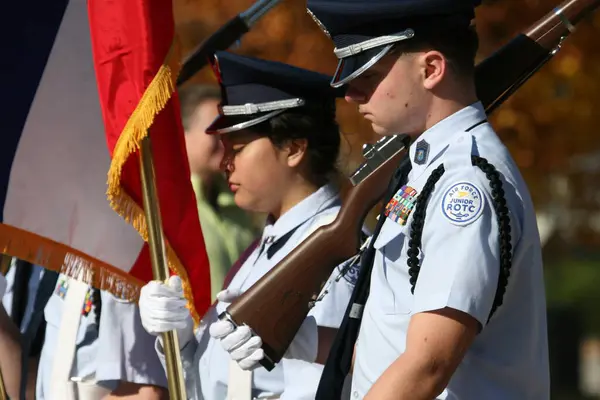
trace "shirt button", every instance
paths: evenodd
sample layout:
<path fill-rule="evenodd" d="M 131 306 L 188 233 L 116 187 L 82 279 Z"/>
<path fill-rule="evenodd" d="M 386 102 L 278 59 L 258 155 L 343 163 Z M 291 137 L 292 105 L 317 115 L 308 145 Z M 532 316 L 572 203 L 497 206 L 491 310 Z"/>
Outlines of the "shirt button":
<path fill-rule="evenodd" d="M 356 391 L 353 392 L 353 397 L 355 398 L 359 398 L 359 393 Z"/>

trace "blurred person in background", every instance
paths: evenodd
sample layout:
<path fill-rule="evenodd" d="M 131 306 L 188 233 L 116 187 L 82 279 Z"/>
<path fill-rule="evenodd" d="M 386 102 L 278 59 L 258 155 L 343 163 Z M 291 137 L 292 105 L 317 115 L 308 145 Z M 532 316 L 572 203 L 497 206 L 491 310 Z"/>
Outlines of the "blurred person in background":
<path fill-rule="evenodd" d="M 9 317 L 13 324 L 8 323 L 8 319 L 0 323 L 1 324 L 13 326 L 24 333 L 29 325 L 39 284 L 44 272 L 43 268 L 12 256 L 11 261 L 7 271 L 0 271 L 0 273 L 5 273 L 6 288 L 4 294 L 0 294 L 4 308 L 3 315 L 0 319 Z M 45 321 L 42 320 L 32 341 L 29 353 L 28 378 L 27 390 L 31 397 L 35 392 L 35 384 L 39 360 L 40 355 L 44 340 L 44 334 L 46 326 Z M 13 329 L 5 326 L 4 329 Z"/>
<path fill-rule="evenodd" d="M 150 350 L 155 340 L 142 329 L 137 305 L 117 298 L 107 292 L 95 289 L 86 284 L 50 270 L 46 270 L 43 275 L 31 315 L 31 322 L 22 335 L 3 307 L 0 310 L 0 364 L 9 397 L 13 398 L 104 400 L 125 398 L 151 400 L 167 398 L 166 376 L 156 355 Z M 22 350 L 31 353 L 31 341 L 40 334 L 40 320 L 46 320 L 38 369 L 27 373 L 27 387 L 20 387 L 22 378 L 21 359 Z M 5 291 L 6 279 L 2 277 L 0 290 Z"/>
<path fill-rule="evenodd" d="M 20 377 L 21 354 L 20 347 L 20 333 L 18 328 L 11 319 L 3 304 L 0 304 L 0 369 L 7 394 L 11 398 L 18 398 Z M 8 289 L 9 283 L 4 275 L 0 273 L 0 298 L 3 298 Z"/>
<path fill-rule="evenodd" d="M 6 311 L 23 333 L 29 322 L 33 308 L 33 303 L 35 299 L 38 286 L 44 270 L 43 268 L 11 256 L 11 262 L 8 270 L 5 276 L 7 283 L 6 291 L 2 299 L 2 303 Z"/>
<path fill-rule="evenodd" d="M 199 217 L 210 265 L 212 299 L 221 290 L 226 275 L 230 268 L 257 235 L 259 231 L 253 223 L 250 214 L 236 206 L 233 195 L 229 189 L 220 165 L 224 153 L 222 144 L 217 136 L 206 134 L 205 129 L 218 117 L 218 107 L 221 97 L 220 89 L 216 86 L 203 84 L 191 84 L 179 91 L 182 121 L 185 133 L 186 147 L 192 178 L 193 189 L 196 195 Z"/>
<path fill-rule="evenodd" d="M 167 398 L 167 381 L 158 359 L 149 351 L 153 346 L 151 338 L 142 328 L 137 304 L 120 299 L 105 291 L 101 291 L 60 273 L 53 292 L 44 309 L 46 324 L 45 341 L 42 351 L 38 373 L 36 399 L 80 399 L 85 400 L 131 398 L 153 400 Z"/>

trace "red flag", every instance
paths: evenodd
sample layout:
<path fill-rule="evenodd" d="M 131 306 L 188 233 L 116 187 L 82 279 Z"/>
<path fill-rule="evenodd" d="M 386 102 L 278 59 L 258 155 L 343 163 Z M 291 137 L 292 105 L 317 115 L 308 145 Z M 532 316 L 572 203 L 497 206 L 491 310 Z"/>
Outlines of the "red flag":
<path fill-rule="evenodd" d="M 139 161 L 139 149 L 141 141 L 149 132 L 152 143 L 160 208 L 167 247 L 167 254 L 170 270 L 182 277 L 185 295 L 190 301 L 193 318 L 197 321 L 210 304 L 210 286 L 209 265 L 198 217 L 195 199 L 191 183 L 177 96 L 175 92 L 177 75 L 180 67 L 181 53 L 175 34 L 171 0 L 89 0 L 88 7 L 94 61 L 107 142 L 112 160 L 108 178 L 108 195 L 113 209 L 134 226 L 145 241 L 148 235 L 142 197 Z M 152 279 L 149 255 L 147 246 L 130 273 L 136 276 L 147 274 L 147 280 Z"/>

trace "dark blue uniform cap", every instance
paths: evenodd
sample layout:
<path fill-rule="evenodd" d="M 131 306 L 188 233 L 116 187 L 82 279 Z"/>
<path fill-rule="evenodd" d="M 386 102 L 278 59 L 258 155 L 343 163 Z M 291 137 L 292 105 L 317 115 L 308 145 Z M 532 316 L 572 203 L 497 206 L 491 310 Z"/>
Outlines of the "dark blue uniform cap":
<path fill-rule="evenodd" d="M 339 60 L 338 66 L 330 85 L 336 87 L 341 86 L 358 76 L 382 58 L 396 43 L 416 37 L 427 31 L 440 31 L 452 35 L 454 29 L 467 29 L 474 16 L 474 8 L 480 4 L 482 0 L 314 0 L 307 0 L 307 11 L 325 34 L 331 38 L 336 47 L 334 51 Z"/>
<path fill-rule="evenodd" d="M 222 134 L 247 128 L 265 121 L 292 108 L 307 106 L 326 106 L 335 107 L 335 98 L 344 96 L 345 88 L 334 89 L 330 86 L 331 76 L 326 75 L 296 67 L 287 64 L 224 52 L 217 52 L 210 63 L 221 87 L 222 99 L 219 109 L 219 115 L 206 131 L 210 134 Z"/>

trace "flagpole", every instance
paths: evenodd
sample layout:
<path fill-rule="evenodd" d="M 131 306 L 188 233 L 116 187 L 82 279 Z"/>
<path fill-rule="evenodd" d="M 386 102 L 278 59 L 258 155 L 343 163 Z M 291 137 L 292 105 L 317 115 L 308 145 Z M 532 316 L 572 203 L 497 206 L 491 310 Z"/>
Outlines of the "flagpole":
<path fill-rule="evenodd" d="M 7 274 L 11 264 L 12 257 L 5 254 L 1 254 L 0 263 L 0 274 L 5 275 Z M 5 386 L 1 370 L 0 371 L 0 400 L 8 400 L 8 397 Z"/>
<path fill-rule="evenodd" d="M 148 238 L 154 280 L 165 281 L 169 278 L 169 270 L 166 259 L 166 252 L 156 185 L 156 181 L 150 136 L 148 135 L 142 141 L 140 151 L 140 163 L 143 198 L 144 207 L 148 229 Z M 162 340 L 165 357 L 168 382 L 169 398 L 175 400 L 187 400 L 178 339 L 175 331 L 170 331 L 162 334 Z"/>
<path fill-rule="evenodd" d="M 8 400 L 8 397 L 4 383 L 4 382 L 1 371 L 0 372 L 0 400 Z"/>

